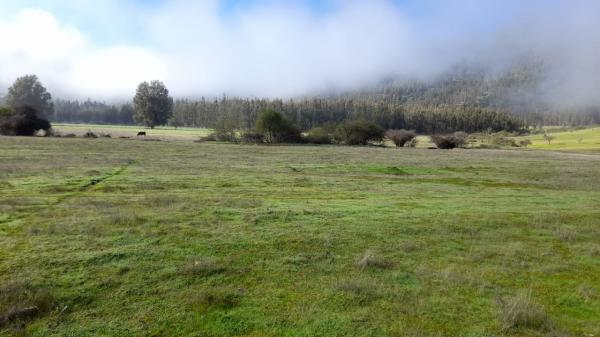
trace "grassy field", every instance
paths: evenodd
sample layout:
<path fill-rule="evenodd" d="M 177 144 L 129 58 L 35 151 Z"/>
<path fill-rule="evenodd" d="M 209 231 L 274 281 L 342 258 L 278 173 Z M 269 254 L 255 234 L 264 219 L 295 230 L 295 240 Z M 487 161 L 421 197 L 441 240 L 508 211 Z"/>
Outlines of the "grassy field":
<path fill-rule="evenodd" d="M 541 151 L 396 149 L 325 146 L 248 146 L 180 141 L 145 142 L 133 139 L 0 138 L 0 335 L 44 336 L 568 336 L 600 336 L 600 156 Z"/>
<path fill-rule="evenodd" d="M 562 130 L 558 128 L 548 130 L 547 134 L 555 138 L 549 143 L 545 140 L 543 134 L 524 137 L 518 137 L 517 140 L 521 140 L 528 139 L 532 141 L 530 148 L 539 149 L 561 151 L 600 153 L 600 127 L 595 127 L 578 130 Z"/>
<path fill-rule="evenodd" d="M 212 131 L 208 129 L 192 128 L 158 127 L 151 129 L 138 126 L 95 125 L 82 124 L 53 124 L 53 128 L 62 135 L 71 134 L 81 136 L 87 132 L 90 131 L 96 134 L 108 134 L 112 137 L 129 137 L 134 138 L 140 130 L 147 133 L 147 137 L 151 139 L 154 138 L 172 140 L 196 140 L 201 137 L 208 135 Z"/>

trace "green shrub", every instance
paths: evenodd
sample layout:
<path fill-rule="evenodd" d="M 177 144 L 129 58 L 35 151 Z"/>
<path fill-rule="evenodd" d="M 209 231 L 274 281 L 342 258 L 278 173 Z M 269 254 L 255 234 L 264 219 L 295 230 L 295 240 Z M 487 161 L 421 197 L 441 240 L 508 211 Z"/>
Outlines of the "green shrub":
<path fill-rule="evenodd" d="M 532 144 L 532 141 L 528 139 L 524 139 L 526 140 L 522 140 L 519 142 L 519 146 L 521 147 L 525 147 L 525 148 Z"/>
<path fill-rule="evenodd" d="M 239 140 L 235 132 L 228 132 L 216 131 L 203 138 L 204 141 L 212 141 L 227 142 L 231 142 L 235 143 L 239 141 Z"/>
<path fill-rule="evenodd" d="M 492 146 L 493 147 L 519 147 L 519 146 L 515 140 L 508 137 L 504 135 L 507 133 L 495 133 L 497 134 L 490 135 L 487 140 L 488 144 Z"/>
<path fill-rule="evenodd" d="M 332 142 L 332 138 L 329 132 L 323 127 L 317 127 L 310 130 L 305 138 L 305 139 L 308 143 L 317 144 L 331 144 Z"/>
<path fill-rule="evenodd" d="M 220 118 L 215 127 L 215 130 L 212 135 L 216 141 L 231 142 L 238 142 L 239 138 L 238 140 L 236 129 L 236 125 L 231 119 L 224 117 Z"/>
<path fill-rule="evenodd" d="M 263 134 L 251 131 L 247 131 L 242 133 L 240 137 L 240 141 L 243 143 L 253 144 L 257 144 L 264 143 L 264 138 Z"/>
<path fill-rule="evenodd" d="M 263 135 L 264 141 L 268 143 L 296 143 L 302 141 L 301 133 L 299 129 L 289 121 L 280 113 L 273 110 L 264 110 L 259 116 L 256 123 L 256 131 Z"/>
<path fill-rule="evenodd" d="M 370 142 L 381 142 L 384 137 L 384 130 L 378 125 L 374 123 L 361 120 L 357 120 L 353 121 L 348 121 L 341 124 L 337 127 L 333 137 L 337 142 L 349 145 L 366 145 Z"/>

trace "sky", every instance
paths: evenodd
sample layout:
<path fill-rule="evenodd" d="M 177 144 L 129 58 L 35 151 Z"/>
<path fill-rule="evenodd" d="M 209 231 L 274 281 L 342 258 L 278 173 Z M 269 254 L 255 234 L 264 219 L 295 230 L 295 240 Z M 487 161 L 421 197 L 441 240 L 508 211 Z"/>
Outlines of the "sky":
<path fill-rule="evenodd" d="M 224 94 L 246 96 L 288 97 L 330 90 L 342 90 L 368 86 L 388 76 L 428 78 L 465 59 L 484 60 L 501 66 L 524 51 L 534 51 L 556 63 L 556 79 L 573 91 L 589 90 L 591 97 L 599 74 L 600 37 L 597 23 L 600 18 L 600 1 L 588 0 L 190 0 L 0 0 L 0 90 L 10 85 L 17 76 L 35 73 L 55 96 L 71 98 L 117 99 L 131 97 L 140 81 L 163 80 L 176 97 L 192 97 Z"/>

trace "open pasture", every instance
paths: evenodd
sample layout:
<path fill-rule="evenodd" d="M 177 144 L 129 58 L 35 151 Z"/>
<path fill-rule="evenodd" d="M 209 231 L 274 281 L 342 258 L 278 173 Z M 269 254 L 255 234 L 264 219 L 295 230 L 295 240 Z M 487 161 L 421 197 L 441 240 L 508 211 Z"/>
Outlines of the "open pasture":
<path fill-rule="evenodd" d="M 179 140 L 196 140 L 201 137 L 208 135 L 212 130 L 197 128 L 178 128 L 162 126 L 151 129 L 139 126 L 101 125 L 75 124 L 53 124 L 53 129 L 57 131 L 62 135 L 72 134 L 81 137 L 87 132 L 91 132 L 97 135 L 104 134 L 115 138 L 124 137 L 128 137 L 135 138 L 138 132 L 146 132 L 148 138 L 158 139 Z"/>
<path fill-rule="evenodd" d="M 582 129 L 563 130 L 562 128 L 548 128 L 547 135 L 552 137 L 549 142 L 545 139 L 543 134 L 534 135 L 525 137 L 518 137 L 517 140 L 523 140 L 528 139 L 532 141 L 530 148 L 547 150 L 564 151 L 587 153 L 600 153 L 600 127 L 596 126 Z"/>
<path fill-rule="evenodd" d="M 253 146 L 176 141 L 146 142 L 130 139 L 0 138 L 0 335 L 63 336 L 488 336 L 600 336 L 600 156 L 539 151 L 394 149 L 332 146 Z M 25 316 L 22 312 L 29 307 L 39 308 Z"/>

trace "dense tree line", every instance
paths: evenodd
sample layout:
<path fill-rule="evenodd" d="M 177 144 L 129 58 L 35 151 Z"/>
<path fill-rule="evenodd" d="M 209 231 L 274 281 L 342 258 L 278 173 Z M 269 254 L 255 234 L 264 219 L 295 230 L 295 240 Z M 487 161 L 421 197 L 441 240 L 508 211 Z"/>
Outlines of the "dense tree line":
<path fill-rule="evenodd" d="M 105 103 L 88 100 L 81 102 L 76 100 L 72 101 L 59 99 L 54 102 L 54 113 L 50 117 L 51 121 L 61 123 L 107 124 L 129 125 L 134 124 L 133 115 L 133 108 L 131 104 L 117 105 L 109 105 Z"/>
<path fill-rule="evenodd" d="M 406 129 L 429 134 L 459 131 L 471 132 L 480 131 L 515 131 L 525 126 L 560 125 L 579 125 L 600 124 L 600 106 L 582 106 L 567 108 L 558 108 L 559 104 L 549 104 L 551 100 L 557 101 L 560 97 L 549 98 L 539 92 L 548 69 L 544 62 L 531 58 L 526 58 L 517 62 L 511 67 L 500 72 L 485 67 L 472 64 L 462 64 L 439 76 L 425 81 L 398 79 L 388 79 L 371 88 L 326 95 L 285 100 L 277 99 L 223 97 L 216 99 L 180 99 L 171 103 L 168 91 L 164 85 L 153 88 L 151 83 L 138 88 L 138 95 L 152 91 L 163 91 L 165 98 L 161 104 L 166 112 L 161 118 L 142 118 L 151 115 L 150 110 L 142 109 L 142 104 L 110 105 L 89 100 L 84 102 L 59 100 L 54 103 L 51 120 L 56 122 L 130 124 L 137 122 L 147 125 L 168 123 L 173 126 L 185 126 L 214 128 L 225 121 L 230 125 L 239 129 L 252 129 L 261 111 L 270 110 L 278 112 L 303 131 L 330 123 L 338 124 L 345 121 L 361 119 L 374 122 L 386 129 Z M 145 111 L 136 118 L 134 106 Z"/>
<path fill-rule="evenodd" d="M 362 119 L 374 122 L 386 129 L 413 129 L 420 133 L 441 133 L 459 130 L 469 132 L 489 130 L 498 131 L 504 130 L 515 131 L 525 126 L 521 120 L 505 113 L 486 108 L 462 106 L 404 104 L 387 99 L 356 99 L 344 97 L 326 98 L 317 98 L 298 100 L 278 100 L 229 98 L 224 97 L 218 100 L 179 100 L 175 102 L 174 112 L 171 123 L 179 125 L 214 128 L 223 118 L 234 122 L 239 128 L 246 129 L 252 128 L 259 113 L 265 110 L 272 110 L 282 113 L 285 117 L 303 130 L 330 123 L 338 124 L 344 121 Z"/>

